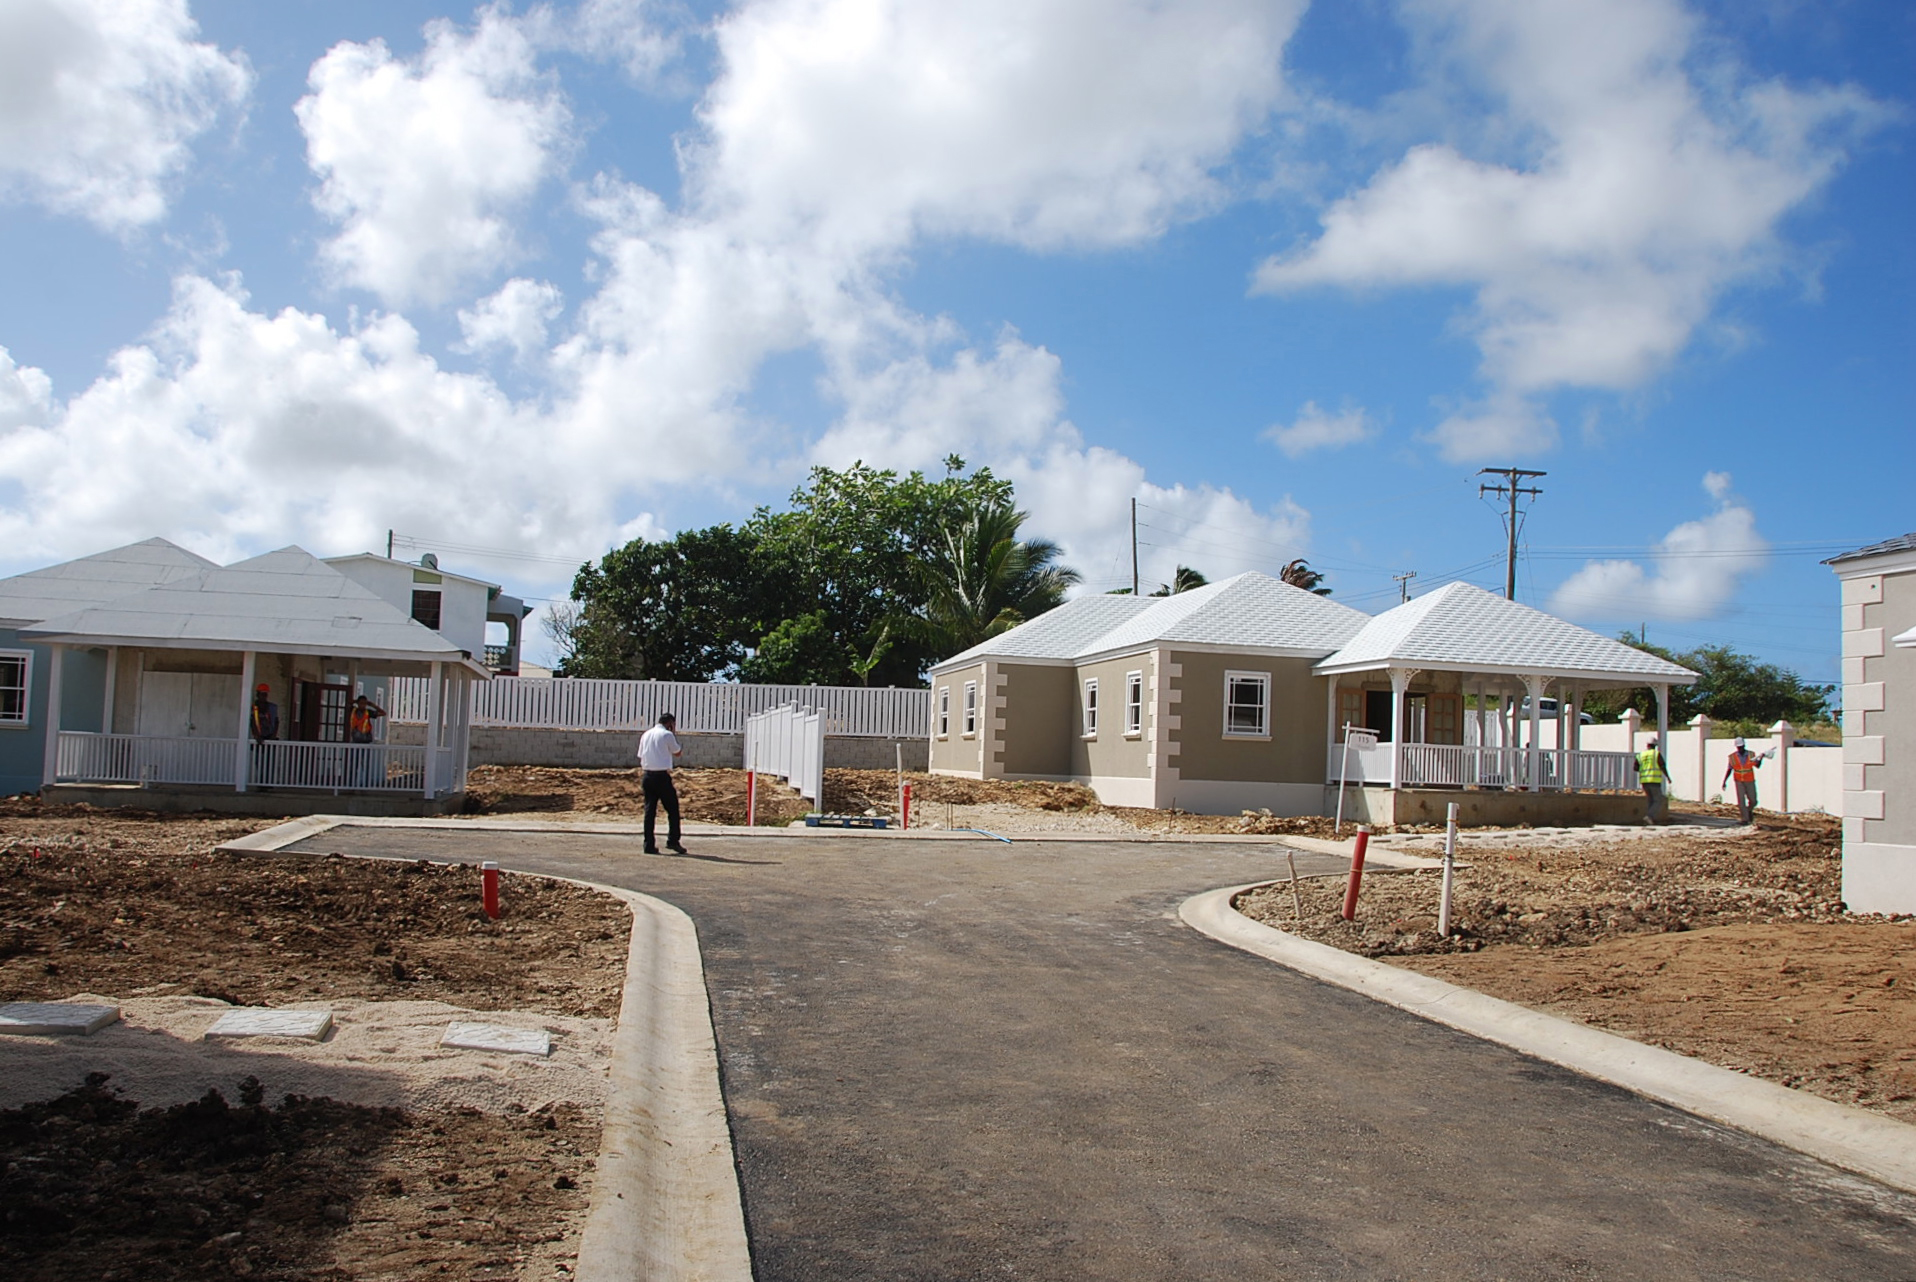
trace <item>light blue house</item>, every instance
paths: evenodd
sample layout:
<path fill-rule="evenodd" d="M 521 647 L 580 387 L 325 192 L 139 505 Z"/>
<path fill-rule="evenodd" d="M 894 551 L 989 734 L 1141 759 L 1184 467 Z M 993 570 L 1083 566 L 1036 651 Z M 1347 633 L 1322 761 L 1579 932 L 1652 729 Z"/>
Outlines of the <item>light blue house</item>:
<path fill-rule="evenodd" d="M 0 580 L 0 796 L 39 791 L 44 778 L 50 649 L 45 643 L 21 637 L 21 630 L 50 618 L 98 606 L 213 569 L 215 564 L 161 538 L 152 539 Z M 71 649 L 65 656 L 61 696 L 61 725 L 102 730 L 108 666 L 105 647 Z"/>

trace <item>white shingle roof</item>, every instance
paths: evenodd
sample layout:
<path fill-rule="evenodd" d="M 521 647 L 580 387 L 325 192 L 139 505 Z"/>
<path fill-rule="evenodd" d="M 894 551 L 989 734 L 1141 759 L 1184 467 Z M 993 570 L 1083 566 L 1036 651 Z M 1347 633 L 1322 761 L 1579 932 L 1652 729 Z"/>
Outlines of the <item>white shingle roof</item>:
<path fill-rule="evenodd" d="M 1084 652 L 1087 645 L 1123 621 L 1156 605 L 1155 599 L 1126 595 L 1087 595 L 1070 600 L 1026 623 L 991 638 L 935 666 L 942 668 L 990 657 L 1065 660 Z"/>
<path fill-rule="evenodd" d="M 215 564 L 160 537 L 151 539 L 0 580 L 0 619 L 18 624 L 34 623 L 90 607 L 215 568 Z"/>
<path fill-rule="evenodd" d="M 203 570 L 191 577 L 47 620 L 21 634 L 35 639 L 90 644 L 226 649 L 418 661 L 458 662 L 467 657 L 438 633 L 418 623 L 368 590 L 298 547 L 288 547 L 226 567 Z"/>
<path fill-rule="evenodd" d="M 1298 651 L 1315 655 L 1328 653 L 1357 633 L 1370 618 L 1360 612 L 1254 571 L 1166 598 L 1103 595 L 1080 597 L 935 666 L 939 670 L 989 657 L 1078 661 L 1099 654 L 1134 650 L 1163 642 Z"/>
<path fill-rule="evenodd" d="M 1320 674 L 1393 666 L 1570 676 L 1687 684 L 1697 680 L 1694 672 L 1543 612 L 1461 582 L 1453 582 L 1371 619 L 1355 637 L 1316 667 Z"/>

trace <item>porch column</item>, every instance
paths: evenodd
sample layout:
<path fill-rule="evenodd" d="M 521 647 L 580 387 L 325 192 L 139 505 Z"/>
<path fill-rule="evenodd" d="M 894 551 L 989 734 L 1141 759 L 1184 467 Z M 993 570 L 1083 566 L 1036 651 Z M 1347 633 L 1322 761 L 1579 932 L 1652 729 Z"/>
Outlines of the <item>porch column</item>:
<path fill-rule="evenodd" d="M 452 792 L 465 792 L 470 750 L 470 727 L 474 695 L 474 679 L 469 672 L 462 672 L 459 684 L 459 700 L 454 726 L 454 738 Z"/>
<path fill-rule="evenodd" d="M 1390 786 L 1393 791 L 1401 788 L 1403 772 L 1403 746 L 1405 695 L 1413 673 L 1409 669 L 1391 668 L 1389 672 L 1392 687 L 1391 738 L 1392 749 L 1390 771 Z"/>
<path fill-rule="evenodd" d="M 242 793 L 248 790 L 251 738 L 251 710 L 256 674 L 256 651 L 243 651 L 235 769 L 235 790 Z"/>
<path fill-rule="evenodd" d="M 63 658 L 66 646 L 54 642 L 49 648 L 46 685 L 46 724 L 43 766 L 43 786 L 50 786 L 58 781 L 58 756 L 62 695 L 62 678 Z"/>
<path fill-rule="evenodd" d="M 1656 691 L 1658 718 L 1657 749 L 1665 755 L 1666 764 L 1671 746 L 1668 739 L 1669 685 L 1665 683 L 1656 686 Z M 1666 793 L 1669 784 L 1666 780 Z"/>
<path fill-rule="evenodd" d="M 1529 720 L 1527 754 L 1527 763 L 1529 774 L 1529 791 L 1536 792 L 1541 790 L 1541 750 L 1540 745 L 1541 703 L 1547 684 L 1546 678 L 1534 675 L 1527 675 L 1522 678 L 1529 701 Z"/>
<path fill-rule="evenodd" d="M 107 647 L 107 654 L 101 729 L 103 734 L 111 735 L 114 731 L 114 709 L 117 691 L 117 671 L 119 659 L 119 647 Z"/>
<path fill-rule="evenodd" d="M 1339 677 L 1331 676 L 1328 682 L 1328 704 L 1327 719 L 1328 725 L 1326 759 L 1326 778 L 1331 777 L 1331 761 L 1335 758 L 1340 726 L 1338 714 L 1339 710 L 1338 691 Z"/>
<path fill-rule="evenodd" d="M 424 798 L 430 800 L 436 795 L 436 768 L 444 709 L 444 701 L 442 689 L 443 666 L 440 661 L 433 661 L 430 666 L 428 685 L 428 705 L 425 732 L 424 775 Z"/>
<path fill-rule="evenodd" d="M 1570 691 L 1572 704 L 1569 721 L 1570 731 L 1569 754 L 1566 758 L 1570 784 L 1574 785 L 1579 775 L 1579 761 L 1581 749 L 1582 699 L 1584 691 L 1581 683 L 1574 683 Z"/>

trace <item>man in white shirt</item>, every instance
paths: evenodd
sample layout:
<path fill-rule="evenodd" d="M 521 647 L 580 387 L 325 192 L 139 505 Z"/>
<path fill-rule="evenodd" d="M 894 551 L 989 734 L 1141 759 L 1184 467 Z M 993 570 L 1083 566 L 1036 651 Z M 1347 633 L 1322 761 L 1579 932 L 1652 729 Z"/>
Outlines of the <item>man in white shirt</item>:
<path fill-rule="evenodd" d="M 687 854 L 681 842 L 680 806 L 671 773 L 683 749 L 675 736 L 676 717 L 668 712 L 659 718 L 659 723 L 642 734 L 638 750 L 644 806 L 644 853 L 658 854 L 655 836 L 656 811 L 662 803 L 668 816 L 668 837 L 666 848 L 676 854 Z"/>

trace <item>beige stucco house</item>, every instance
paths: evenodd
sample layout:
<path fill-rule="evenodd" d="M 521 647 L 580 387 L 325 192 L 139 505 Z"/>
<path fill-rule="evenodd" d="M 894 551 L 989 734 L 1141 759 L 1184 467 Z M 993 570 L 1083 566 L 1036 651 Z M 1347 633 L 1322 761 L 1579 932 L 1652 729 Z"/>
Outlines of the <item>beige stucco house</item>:
<path fill-rule="evenodd" d="M 1376 618 L 1264 575 L 1251 573 L 1168 598 L 1083 596 L 932 668 L 931 770 L 980 778 L 1076 780 L 1090 785 L 1107 804 L 1225 813 L 1254 808 L 1290 816 L 1328 813 L 1344 780 L 1348 814 L 1377 822 L 1421 822 L 1467 793 L 1466 822 L 1619 819 L 1639 811 L 1628 754 L 1584 752 L 1574 730 L 1583 691 L 1606 686 L 1656 686 L 1660 691 L 1696 680 L 1687 670 L 1470 585 L 1452 584 Z M 1375 730 L 1378 746 L 1346 751 L 1346 726 Z M 1555 736 L 1542 735 L 1546 697 L 1557 698 Z"/>
<path fill-rule="evenodd" d="M 1846 553 L 1828 562 L 1841 581 L 1844 799 L 1843 822 L 1843 898 L 1852 911 L 1916 913 L 1916 532 Z"/>

